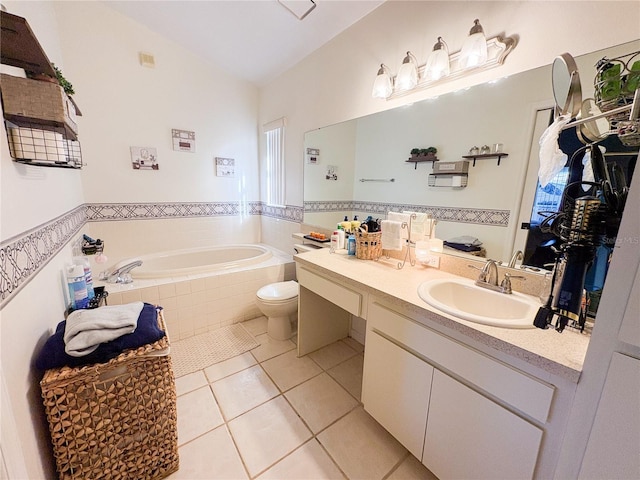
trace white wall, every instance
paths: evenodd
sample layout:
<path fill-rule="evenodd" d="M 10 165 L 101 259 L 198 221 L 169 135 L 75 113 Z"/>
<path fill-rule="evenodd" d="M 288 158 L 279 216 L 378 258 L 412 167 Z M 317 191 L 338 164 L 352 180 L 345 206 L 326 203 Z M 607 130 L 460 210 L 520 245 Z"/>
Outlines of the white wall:
<path fill-rule="evenodd" d="M 640 4 L 633 2 L 604 1 L 600 2 L 515 2 L 511 1 L 479 2 L 391 2 L 384 4 L 369 15 L 261 90 L 260 103 L 260 122 L 283 116 L 288 117 L 287 149 L 287 203 L 301 205 L 303 201 L 302 181 L 303 162 L 301 156 L 304 133 L 310 130 L 387 109 L 522 71 L 550 64 L 555 56 L 566 51 L 575 56 L 638 39 L 638 26 L 640 22 Z M 488 37 L 500 33 L 519 35 L 519 42 L 503 67 L 388 102 L 370 98 L 371 88 L 379 63 L 385 62 L 395 73 L 407 50 L 411 50 L 423 64 L 438 35 L 444 37 L 452 51 L 458 50 L 474 18 L 479 18 Z M 570 420 L 569 433 L 560 463 L 560 478 L 574 478 L 579 470 L 587 439 L 584 434 L 589 432 L 606 373 L 612 347 L 608 345 L 603 349 L 608 357 L 602 360 L 605 365 L 585 374 L 595 376 L 578 396 L 580 402 Z M 620 268 L 610 270 L 607 286 L 611 289 L 626 277 Z M 637 266 L 639 253 L 637 248 L 627 253 L 611 267 L 627 262 Z M 607 324 L 608 315 L 614 317 L 619 313 L 606 308 L 605 296 L 598 316 Z M 598 354 L 589 350 L 585 367 L 598 365 Z M 637 216 L 639 206 L 629 204 L 625 215 Z M 308 89 L 309 84 L 321 86 L 314 90 Z"/>
<path fill-rule="evenodd" d="M 258 199 L 257 122 L 257 89 L 246 82 L 233 78 L 152 32 L 115 12 L 100 2 L 18 2 L 2 0 L 9 12 L 25 17 L 51 60 L 59 66 L 77 91 L 74 97 L 84 115 L 79 118 L 79 134 L 86 166 L 81 170 L 29 167 L 11 162 L 4 130 L 0 132 L 1 238 L 3 242 L 22 235 L 85 203 L 180 202 L 237 202 L 241 204 Z M 24 458 L 5 456 L 8 474 L 27 471 L 29 478 L 53 478 L 54 473 L 38 383 L 42 375 L 32 367 L 34 358 L 55 325 L 63 319 L 65 303 L 61 270 L 72 257 L 69 243 L 3 307 L 1 314 L 1 349 L 2 381 L 8 392 L 3 400 L 3 455 L 10 451 L 4 445 L 7 437 L 16 443 Z M 94 227 L 108 244 L 139 243 L 145 236 L 146 221 L 140 221 L 135 229 L 127 230 L 118 222 L 110 222 L 111 228 Z M 260 219 L 241 215 L 222 219 L 231 238 L 235 235 L 247 241 L 260 241 Z M 167 234 L 175 232 L 172 241 L 186 233 L 212 235 L 221 223 L 196 219 L 165 220 Z M 153 146 L 158 148 L 160 171 L 134 171 L 131 166 L 129 146 Z M 173 152 L 171 142 L 171 128 L 196 131 L 196 154 Z M 232 179 L 215 177 L 214 160 L 216 156 L 236 158 L 236 176 Z M 138 65 L 138 51 L 155 54 L 157 66 L 154 70 Z M 7 404 L 20 431 L 4 422 Z M 82 230 L 91 234 L 91 224 Z"/>
<path fill-rule="evenodd" d="M 49 329 L 62 319 L 65 304 L 61 274 L 64 263 L 71 258 L 70 248 L 65 248 L 2 310 L 0 321 L 1 342 L 0 359 L 3 388 L 2 450 L 10 478 L 28 471 L 28 478 L 48 478 L 53 472 L 48 445 L 48 431 L 44 419 L 39 387 L 40 374 L 32 369 L 33 358 L 49 333 Z M 0 191 L 1 241 L 5 241 L 41 225 L 73 209 L 84 202 L 81 184 L 81 172 L 64 169 L 39 168 L 15 163 L 11 160 L 3 124 L 0 134 Z M 54 5 L 50 2 L 16 2 L 2 0 L 9 12 L 26 18 L 51 61 L 65 70 L 58 37 L 59 32 L 54 13 Z M 13 417 L 13 424 L 7 416 L 7 404 Z"/>
<path fill-rule="evenodd" d="M 568 50 L 574 56 L 637 39 L 640 9 L 635 2 L 526 2 L 504 1 L 485 2 L 439 1 L 391 1 L 384 4 L 260 91 L 260 124 L 285 115 L 288 119 L 286 143 L 287 175 L 287 204 L 302 205 L 303 195 L 301 182 L 303 166 L 301 158 L 304 133 L 310 130 L 445 93 L 551 63 L 556 55 Z M 459 50 L 475 17 L 480 19 L 487 36 L 502 34 L 519 36 L 519 43 L 502 67 L 478 74 L 390 101 L 371 98 L 371 87 L 380 63 L 385 63 L 393 72 L 397 71 L 407 50 L 411 50 L 422 65 L 438 36 L 443 36 L 451 51 Z"/>
<path fill-rule="evenodd" d="M 1 208 L 0 236 L 3 241 L 48 221 L 74 208 L 83 203 L 81 180 L 81 173 L 78 171 L 32 167 L 14 163 L 10 157 L 4 123 L 0 131 L 0 192 Z M 50 60 L 58 66 L 65 69 L 58 37 L 59 29 L 54 17 L 54 4 L 50 2 L 34 2 L 2 1 L 9 12 L 26 18 Z"/>
<path fill-rule="evenodd" d="M 250 84 L 232 77 L 170 41 L 115 11 L 102 2 L 55 2 L 62 46 L 67 64 L 64 74 L 74 85 L 76 92 L 75 98 L 84 115 L 78 121 L 84 160 L 87 164 L 82 173 L 86 202 L 166 202 L 258 200 L 257 127 L 257 89 Z M 134 171 L 131 165 L 130 146 L 157 147 L 159 171 Z M 171 133 L 174 128 L 196 132 L 196 153 L 173 151 Z M 236 162 L 236 178 L 215 177 L 214 157 L 234 158 Z M 142 67 L 137 59 L 139 51 L 154 54 L 156 65 L 154 69 Z"/>
<path fill-rule="evenodd" d="M 318 200 L 348 201 L 354 199 L 354 172 L 356 161 L 357 121 L 341 123 L 310 132 L 305 135 L 304 182 L 305 200 L 309 201 Z M 319 162 L 315 164 L 309 164 L 306 157 L 306 148 L 316 148 L 320 150 Z M 328 164 L 337 167 L 338 180 L 327 180 L 326 176 Z"/>

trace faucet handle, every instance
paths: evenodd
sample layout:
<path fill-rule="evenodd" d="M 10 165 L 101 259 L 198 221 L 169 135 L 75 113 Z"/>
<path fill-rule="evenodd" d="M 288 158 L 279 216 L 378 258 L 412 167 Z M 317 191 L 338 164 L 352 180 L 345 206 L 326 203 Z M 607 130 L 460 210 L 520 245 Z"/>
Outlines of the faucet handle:
<path fill-rule="evenodd" d="M 517 275 L 513 275 L 509 273 L 505 273 L 502 281 L 500 286 L 503 293 L 511 294 L 512 292 L 511 279 L 516 279 L 523 280 L 527 281 L 525 276 Z"/>
<path fill-rule="evenodd" d="M 468 264 L 469 269 L 470 268 L 475 269 L 480 271 L 480 273 L 478 277 L 478 281 L 484 282 L 486 280 L 487 272 L 486 268 L 484 266 L 480 267 L 473 265 Z"/>

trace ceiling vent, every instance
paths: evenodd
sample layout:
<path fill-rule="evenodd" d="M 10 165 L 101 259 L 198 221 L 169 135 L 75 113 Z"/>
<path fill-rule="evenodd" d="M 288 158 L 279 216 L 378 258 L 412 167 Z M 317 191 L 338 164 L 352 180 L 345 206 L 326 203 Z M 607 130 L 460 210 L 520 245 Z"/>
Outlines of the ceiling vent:
<path fill-rule="evenodd" d="M 315 2 L 312 0 L 278 0 L 279 5 L 280 4 L 295 16 L 299 20 L 303 20 L 316 6 Z"/>
<path fill-rule="evenodd" d="M 139 59 L 140 65 L 146 67 L 151 68 L 155 68 L 155 60 L 153 55 L 148 53 L 140 52 L 139 53 Z"/>

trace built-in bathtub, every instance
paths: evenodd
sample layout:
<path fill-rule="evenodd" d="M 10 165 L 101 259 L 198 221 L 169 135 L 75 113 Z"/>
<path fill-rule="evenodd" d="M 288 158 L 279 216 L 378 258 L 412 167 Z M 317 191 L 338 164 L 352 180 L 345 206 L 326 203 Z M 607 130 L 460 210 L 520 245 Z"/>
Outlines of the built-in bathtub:
<path fill-rule="evenodd" d="M 139 267 L 135 268 L 131 273 L 134 279 L 150 279 L 200 274 L 245 267 L 262 263 L 272 257 L 272 250 L 264 245 L 245 244 L 243 245 L 227 245 L 188 249 L 163 252 L 135 257 L 136 260 L 142 260 L 143 264 Z M 135 259 L 129 259 L 119 264 L 125 264 Z"/>
<path fill-rule="evenodd" d="M 255 303 L 255 295 L 258 289 L 266 284 L 295 279 L 295 266 L 291 255 L 262 244 L 241 244 L 179 250 L 138 256 L 121 261 L 116 265 L 122 265 L 138 259 L 143 261 L 143 265 L 132 270 L 133 284 L 113 284 L 96 281 L 96 285 L 105 285 L 109 295 L 107 300 L 109 305 L 142 301 L 162 306 L 170 336 L 176 340 L 185 338 L 257 317 L 261 314 Z"/>

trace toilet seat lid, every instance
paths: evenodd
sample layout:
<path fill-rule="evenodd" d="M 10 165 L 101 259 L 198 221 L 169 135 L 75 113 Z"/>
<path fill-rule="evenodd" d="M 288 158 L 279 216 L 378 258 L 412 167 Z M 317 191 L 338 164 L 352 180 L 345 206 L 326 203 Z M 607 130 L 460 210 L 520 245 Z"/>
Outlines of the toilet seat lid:
<path fill-rule="evenodd" d="M 259 289 L 257 293 L 258 297 L 264 300 L 285 300 L 294 298 L 298 296 L 298 283 L 294 281 L 288 281 L 284 282 L 281 282 L 269 284 Z"/>

